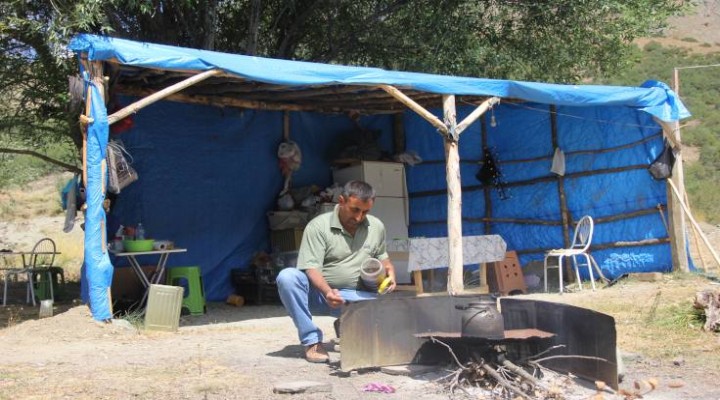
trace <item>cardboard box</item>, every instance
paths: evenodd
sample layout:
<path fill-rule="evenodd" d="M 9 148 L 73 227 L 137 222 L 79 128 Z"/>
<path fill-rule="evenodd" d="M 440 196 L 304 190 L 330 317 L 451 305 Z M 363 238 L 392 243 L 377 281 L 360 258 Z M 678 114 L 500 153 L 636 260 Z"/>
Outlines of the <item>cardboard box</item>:
<path fill-rule="evenodd" d="M 145 290 L 139 278 L 135 272 L 129 265 L 125 267 L 115 267 L 111 287 L 112 302 L 132 302 L 141 300 Z M 142 266 L 143 271 L 145 272 L 146 276 L 151 277 L 157 266 Z M 164 276 L 159 282 L 164 283 Z"/>

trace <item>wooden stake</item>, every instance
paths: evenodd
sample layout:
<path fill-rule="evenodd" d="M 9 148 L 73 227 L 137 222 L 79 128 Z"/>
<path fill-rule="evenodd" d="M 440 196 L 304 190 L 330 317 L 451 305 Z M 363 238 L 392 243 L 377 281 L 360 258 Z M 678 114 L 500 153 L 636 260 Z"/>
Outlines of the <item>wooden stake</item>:
<path fill-rule="evenodd" d="M 447 289 L 450 296 L 464 292 L 463 273 L 462 223 L 461 207 L 462 203 L 462 194 L 459 163 L 458 139 L 446 134 L 444 143 L 446 160 L 446 172 L 448 200 L 448 252 L 449 268 Z M 443 109 L 446 131 L 455 132 L 456 120 L 455 96 L 446 94 L 443 98 Z"/>
<path fill-rule="evenodd" d="M 709 241 L 691 214 L 690 211 L 682 200 L 681 195 L 677 188 L 671 179 L 667 179 L 668 184 L 674 193 L 678 202 L 681 206 L 686 215 L 700 236 L 712 255 L 714 259 L 720 268 L 720 258 L 713 248 Z"/>
<path fill-rule="evenodd" d="M 419 114 L 423 118 L 429 122 L 440 131 L 441 135 L 447 135 L 448 131 L 448 127 L 434 115 L 423 107 L 394 87 L 389 85 L 381 85 L 378 87 L 385 91 L 412 110 Z M 449 96 L 443 96 L 444 99 Z M 454 99 L 453 104 L 454 106 Z"/>
<path fill-rule="evenodd" d="M 695 229 L 693 229 L 690 231 L 694 241 L 695 247 L 697 250 L 697 254 L 699 259 L 700 259 L 703 270 L 707 270 L 707 266 L 704 258 L 701 251 L 699 240 L 699 236 Z M 685 192 L 684 195 L 684 201 L 688 208 L 689 211 L 690 208 L 690 204 L 687 192 Z"/>
<path fill-rule="evenodd" d="M 222 70 L 216 69 L 203 72 L 168 87 L 162 90 L 140 100 L 114 113 L 108 117 L 108 124 L 110 125 L 134 113 L 147 106 L 181 90 L 195 84 L 208 78 L 222 74 Z"/>

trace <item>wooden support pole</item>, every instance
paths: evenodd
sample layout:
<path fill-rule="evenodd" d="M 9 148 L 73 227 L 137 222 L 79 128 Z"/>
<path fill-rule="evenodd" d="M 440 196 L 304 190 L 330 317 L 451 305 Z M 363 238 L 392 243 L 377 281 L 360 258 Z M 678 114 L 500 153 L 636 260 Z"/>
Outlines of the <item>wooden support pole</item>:
<path fill-rule="evenodd" d="M 689 271 L 689 267 L 686 243 L 687 226 L 681 205 L 682 199 L 673 195 L 670 187 L 667 187 L 667 194 L 668 214 L 670 226 L 669 234 L 671 239 L 671 257 L 674 271 Z M 675 152 L 676 161 L 673 167 L 671 179 L 679 193 L 684 193 L 682 158 L 681 152 Z M 676 143 L 680 143 L 679 130 L 675 130 L 675 132 L 668 132 L 667 135 L 674 135 Z"/>
<path fill-rule="evenodd" d="M 464 119 L 456 126 L 457 135 L 459 135 L 469 126 L 474 122 L 490 108 L 494 105 L 500 102 L 500 98 L 496 97 L 491 97 L 483 102 Z"/>
<path fill-rule="evenodd" d="M 689 271 L 689 264 L 686 244 L 687 242 L 687 225 L 681 208 L 683 196 L 674 197 L 669 186 L 667 192 L 668 214 L 670 224 L 671 254 L 673 269 L 686 272 Z M 679 121 L 661 123 L 664 135 L 672 144 L 676 160 L 672 170 L 672 180 L 677 191 L 681 194 L 685 194 L 683 165 L 682 154 L 682 144 Z M 679 79 L 678 70 L 674 69 L 673 81 L 674 91 L 679 93 Z"/>
<path fill-rule="evenodd" d="M 492 201 L 491 192 L 492 188 L 485 185 L 482 187 L 485 205 L 485 223 L 484 230 L 485 234 L 491 234 L 492 205 Z M 481 120 L 481 152 L 484 153 L 484 149 L 488 147 L 487 138 L 488 134 L 487 125 L 487 120 L 484 113 Z"/>
<path fill-rule="evenodd" d="M 395 154 L 399 154 L 405 152 L 406 148 L 405 141 L 404 115 L 400 113 L 393 115 L 393 149 Z"/>
<path fill-rule="evenodd" d="M 709 241 L 702 231 L 700 227 L 695 220 L 691 214 L 689 209 L 682 200 L 681 193 L 671 179 L 667 179 L 668 185 L 671 189 L 675 195 L 678 203 L 679 203 L 696 230 L 711 253 L 714 259 L 720 268 L 720 258 L 713 248 Z"/>
<path fill-rule="evenodd" d="M 462 195 L 459 164 L 459 149 L 457 137 L 446 135 L 444 142 L 446 161 L 446 172 L 448 201 L 448 219 L 447 223 L 448 229 L 448 252 L 449 268 L 447 289 L 450 296 L 464 292 L 463 273 L 462 223 L 461 207 L 462 203 Z M 447 132 L 454 132 L 456 127 L 456 118 L 455 95 L 443 95 L 443 113 Z"/>
<path fill-rule="evenodd" d="M 423 118 L 432 124 L 444 137 L 448 132 L 448 127 L 433 114 L 410 98 L 394 87 L 389 85 L 380 85 L 379 88 L 385 91 L 393 97 L 421 116 Z M 444 99 L 449 96 L 443 96 Z"/>
<path fill-rule="evenodd" d="M 557 175 L 557 184 L 560 206 L 563 234 L 564 248 L 569 248 L 570 244 L 570 238 L 569 227 L 571 222 L 567 205 L 567 201 L 564 186 L 564 177 Z M 559 147 L 559 143 L 557 123 L 557 109 L 555 105 L 550 105 L 551 139 L 552 137 L 552 150 L 555 151 L 555 149 Z"/>
<path fill-rule="evenodd" d="M 82 177 L 83 187 L 87 189 L 87 144 L 88 124 L 83 124 L 82 121 L 92 121 L 92 117 L 90 117 L 92 94 L 91 88 L 89 85 L 87 89 L 85 101 L 86 101 L 84 115 L 87 119 L 80 118 L 81 123 L 82 143 Z"/>
<path fill-rule="evenodd" d="M 290 138 L 290 124 L 289 111 L 284 111 L 283 114 L 283 140 L 287 142 Z"/>
<path fill-rule="evenodd" d="M 128 116 L 153 103 L 163 99 L 168 96 L 208 78 L 222 74 L 222 70 L 214 69 L 200 73 L 166 88 L 142 99 L 116 112 L 108 117 L 108 124 L 110 125 Z"/>

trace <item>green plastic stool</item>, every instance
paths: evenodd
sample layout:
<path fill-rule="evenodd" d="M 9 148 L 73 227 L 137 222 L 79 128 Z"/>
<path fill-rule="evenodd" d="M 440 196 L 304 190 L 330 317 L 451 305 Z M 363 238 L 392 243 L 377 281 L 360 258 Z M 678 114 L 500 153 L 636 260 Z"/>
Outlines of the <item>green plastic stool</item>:
<path fill-rule="evenodd" d="M 172 267 L 167 269 L 166 274 L 166 284 L 174 286 L 180 286 L 184 288 L 182 304 L 183 311 L 187 310 L 192 315 L 203 315 L 206 311 L 206 304 L 202 277 L 199 266 L 190 266 L 188 267 Z"/>
<path fill-rule="evenodd" d="M 38 300 L 43 300 L 52 299 L 53 293 L 51 290 L 52 281 L 48 280 L 46 272 L 35 272 L 33 275 L 34 292 Z"/>

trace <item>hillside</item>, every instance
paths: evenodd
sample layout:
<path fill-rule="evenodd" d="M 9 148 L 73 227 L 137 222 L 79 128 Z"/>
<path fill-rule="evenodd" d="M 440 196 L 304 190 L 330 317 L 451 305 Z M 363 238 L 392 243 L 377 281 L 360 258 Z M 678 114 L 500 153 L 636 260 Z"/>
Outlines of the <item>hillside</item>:
<path fill-rule="evenodd" d="M 675 17 L 669 20 L 671 27 L 664 35 L 670 40 L 674 40 L 681 41 L 686 38 L 692 38 L 702 43 L 710 43 L 717 47 L 720 46 L 720 0 L 701 0 L 693 12 L 681 17 Z"/>

